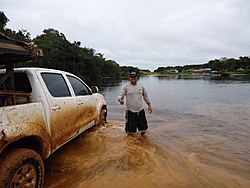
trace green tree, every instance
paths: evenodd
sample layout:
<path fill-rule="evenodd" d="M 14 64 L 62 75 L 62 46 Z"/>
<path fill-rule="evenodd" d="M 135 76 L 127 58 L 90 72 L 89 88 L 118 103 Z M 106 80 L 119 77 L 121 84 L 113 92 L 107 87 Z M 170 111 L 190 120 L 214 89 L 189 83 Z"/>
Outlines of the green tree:
<path fill-rule="evenodd" d="M 81 47 L 80 48 L 81 42 L 77 42 L 71 43 L 66 39 L 64 35 L 56 30 L 50 28 L 43 31 L 43 34 L 35 38 L 34 41 L 43 50 L 44 54 L 44 58 L 41 66 L 46 67 L 64 70 L 71 72 L 77 75 L 86 81 L 89 82 L 95 81 L 104 77 L 120 77 L 121 76 L 119 65 L 113 61 L 106 61 L 103 54 L 97 53 L 93 48 Z"/>
<path fill-rule="evenodd" d="M 64 34 L 60 33 L 56 30 L 49 28 L 50 29 L 45 29 L 42 34 L 38 36 L 34 39 L 32 40 L 43 50 L 44 56 L 41 66 L 44 67 L 53 68 L 63 70 L 67 70 L 67 64 L 72 58 L 71 47 L 71 45 L 64 35 Z M 71 71 L 73 70 L 68 70 L 69 71 L 73 72 Z"/>
<path fill-rule="evenodd" d="M 8 19 L 4 13 L 5 12 L 0 11 L 0 32 L 3 32 L 5 27 L 10 20 Z"/>
<path fill-rule="evenodd" d="M 31 41 L 30 37 L 30 33 L 26 30 L 25 29 L 21 29 L 17 32 L 8 28 L 6 28 L 7 23 L 10 21 L 6 16 L 4 13 L 5 12 L 0 11 L 0 32 L 1 32 L 7 36 L 14 39 L 21 41 L 29 42 Z"/>
<path fill-rule="evenodd" d="M 119 66 L 120 65 L 115 62 L 116 61 L 111 60 L 108 60 L 108 62 L 107 60 L 103 66 L 102 71 L 102 77 L 105 77 L 114 78 L 112 79 L 116 78 L 120 78 L 121 76 L 121 70 Z"/>
<path fill-rule="evenodd" d="M 250 57 L 245 56 L 243 57 L 239 57 L 239 68 L 242 68 L 246 70 L 250 69 Z"/>

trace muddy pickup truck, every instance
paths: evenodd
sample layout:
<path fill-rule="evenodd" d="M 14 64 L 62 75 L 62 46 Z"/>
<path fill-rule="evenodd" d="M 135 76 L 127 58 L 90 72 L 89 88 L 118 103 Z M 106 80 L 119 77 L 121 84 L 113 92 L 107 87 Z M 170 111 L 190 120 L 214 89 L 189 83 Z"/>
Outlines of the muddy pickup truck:
<path fill-rule="evenodd" d="M 44 176 L 44 169 L 43 160 L 49 157 L 55 150 L 86 130 L 94 125 L 106 123 L 107 107 L 104 97 L 98 91 L 98 87 L 88 87 L 81 79 L 70 73 L 58 70 L 37 68 L 16 68 L 14 72 L 15 91 L 0 89 L 0 187 L 42 187 Z M 6 71 L 0 69 L 0 75 L 4 75 Z M 5 87 L 3 82 L 1 87 Z"/>

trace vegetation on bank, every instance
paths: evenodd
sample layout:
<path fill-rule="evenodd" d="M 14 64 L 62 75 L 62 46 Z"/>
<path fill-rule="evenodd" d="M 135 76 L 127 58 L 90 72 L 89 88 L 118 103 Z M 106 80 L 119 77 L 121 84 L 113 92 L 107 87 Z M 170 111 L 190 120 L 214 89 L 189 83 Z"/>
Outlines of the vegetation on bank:
<path fill-rule="evenodd" d="M 160 67 L 153 72 L 164 73 L 169 71 L 167 70 L 178 70 L 178 72 L 187 72 L 191 70 L 199 70 L 207 68 L 211 68 L 213 70 L 212 71 L 220 73 L 225 72 L 239 73 L 250 74 L 250 56 L 246 56 L 242 57 L 239 57 L 239 59 L 229 58 L 223 58 L 212 60 L 211 59 L 208 63 L 197 65 L 192 65 L 176 66 Z"/>
<path fill-rule="evenodd" d="M 0 13 L 0 32 L 4 33 L 7 36 L 22 41 L 29 42 L 33 42 L 39 46 L 43 51 L 45 57 L 37 62 L 29 63 L 20 63 L 16 66 L 31 66 L 51 68 L 63 70 L 73 73 L 77 75 L 87 82 L 93 83 L 96 80 L 106 77 L 115 79 L 119 79 L 122 77 L 128 77 L 129 72 L 135 71 L 144 74 L 149 74 L 150 70 L 140 70 L 139 68 L 130 66 L 119 66 L 119 64 L 113 60 L 109 60 L 105 59 L 103 54 L 99 53 L 96 53 L 95 49 L 86 47 L 81 47 L 81 42 L 77 41 L 71 42 L 67 40 L 64 34 L 52 28 L 44 29 L 42 34 L 32 39 L 30 37 L 30 33 L 26 30 L 22 29 L 18 31 L 15 31 L 6 27 L 7 23 L 10 21 L 1 10 Z M 250 74 L 250 57 L 245 56 L 238 59 L 229 58 L 224 58 L 212 60 L 207 63 L 198 65 L 170 66 L 164 67 L 160 67 L 154 71 L 163 74 L 167 72 L 167 70 L 178 70 L 178 72 L 184 72 L 188 70 L 195 70 L 207 68 L 211 68 L 213 71 L 222 72 L 236 72 L 241 69 L 241 73 Z"/>

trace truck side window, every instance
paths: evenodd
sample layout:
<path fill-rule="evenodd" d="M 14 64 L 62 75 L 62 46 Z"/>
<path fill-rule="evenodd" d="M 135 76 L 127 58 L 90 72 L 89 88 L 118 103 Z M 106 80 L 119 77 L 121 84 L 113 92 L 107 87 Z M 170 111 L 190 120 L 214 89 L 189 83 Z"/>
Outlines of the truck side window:
<path fill-rule="evenodd" d="M 66 82 L 61 74 L 49 73 L 42 73 L 41 75 L 50 93 L 53 97 L 62 97 L 71 96 L 67 85 Z"/>
<path fill-rule="evenodd" d="M 14 74 L 15 86 L 15 90 L 18 91 L 23 91 L 27 93 L 31 93 L 32 91 L 30 83 L 28 77 L 25 73 L 16 73 Z"/>
<path fill-rule="evenodd" d="M 16 91 L 20 91 L 28 93 L 31 93 L 32 91 L 32 90 L 28 77 L 26 73 L 14 73 L 15 90 Z M 5 90 L 9 88 L 7 87 L 9 87 L 7 82 L 6 81 L 4 82 L 0 85 L 0 90 Z M 0 74 L 0 79 L 2 79 L 3 74 Z"/>
<path fill-rule="evenodd" d="M 69 80 L 74 90 L 76 96 L 83 95 L 89 95 L 90 93 L 88 89 L 85 84 L 80 81 L 80 80 L 76 78 L 71 76 L 67 76 L 67 77 Z"/>

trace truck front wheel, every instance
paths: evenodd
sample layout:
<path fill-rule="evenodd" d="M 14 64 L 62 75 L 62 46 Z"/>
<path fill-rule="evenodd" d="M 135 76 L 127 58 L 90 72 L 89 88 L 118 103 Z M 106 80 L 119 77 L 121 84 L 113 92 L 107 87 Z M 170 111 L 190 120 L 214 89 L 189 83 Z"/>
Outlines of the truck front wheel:
<path fill-rule="evenodd" d="M 106 123 L 107 111 L 106 109 L 101 109 L 100 115 L 99 118 L 99 125 L 104 125 Z"/>
<path fill-rule="evenodd" d="M 13 187 L 27 187 L 38 188 L 42 187 L 44 176 L 44 166 L 43 161 L 41 157 L 38 153 L 33 150 L 23 148 L 19 148 L 9 152 L 1 158 L 0 171 L 0 187 L 10 188 Z"/>

